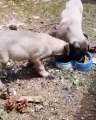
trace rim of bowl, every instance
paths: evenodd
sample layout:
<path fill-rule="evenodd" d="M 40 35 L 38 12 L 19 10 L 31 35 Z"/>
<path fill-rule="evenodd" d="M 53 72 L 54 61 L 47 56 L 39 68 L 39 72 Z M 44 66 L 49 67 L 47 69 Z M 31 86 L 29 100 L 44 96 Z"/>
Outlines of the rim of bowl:
<path fill-rule="evenodd" d="M 59 64 L 63 64 L 68 65 L 66 64 L 71 64 L 71 61 L 65 62 L 61 62 L 55 59 L 55 61 L 54 59 L 55 63 Z"/>
<path fill-rule="evenodd" d="M 86 52 L 85 54 L 88 58 L 89 56 L 89 61 L 88 61 L 85 63 L 81 63 L 77 61 L 76 60 L 75 66 L 76 64 L 81 65 L 86 65 L 91 62 L 92 62 L 92 55 L 88 52 Z"/>
<path fill-rule="evenodd" d="M 73 60 L 66 62 L 61 62 L 55 59 L 54 60 L 55 63 L 60 64 L 65 64 L 66 65 L 74 63 L 76 67 L 76 64 L 81 65 L 86 65 L 91 62 L 92 62 L 92 57 L 91 53 L 87 52 L 85 54 L 88 58 L 89 56 L 89 61 L 88 61 L 85 63 L 81 63 L 75 60 Z"/>

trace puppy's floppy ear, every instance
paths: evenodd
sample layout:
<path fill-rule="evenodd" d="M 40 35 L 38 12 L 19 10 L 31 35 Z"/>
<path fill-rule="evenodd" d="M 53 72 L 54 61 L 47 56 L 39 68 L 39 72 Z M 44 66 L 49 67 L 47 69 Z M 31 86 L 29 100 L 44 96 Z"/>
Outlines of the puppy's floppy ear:
<path fill-rule="evenodd" d="M 68 56 L 70 52 L 70 49 L 69 44 L 66 44 L 64 47 L 64 53 Z"/>
<path fill-rule="evenodd" d="M 89 50 L 90 48 L 89 42 L 90 41 L 86 40 L 86 46 L 87 46 L 86 50 Z"/>
<path fill-rule="evenodd" d="M 57 28 L 54 28 L 48 32 L 49 35 L 53 37 L 56 37 L 57 32 Z"/>
<path fill-rule="evenodd" d="M 80 49 L 80 44 L 79 46 L 78 42 L 74 41 L 72 45 L 76 48 L 79 49 Z"/>
<path fill-rule="evenodd" d="M 88 39 L 88 35 L 85 33 L 82 34 Z"/>

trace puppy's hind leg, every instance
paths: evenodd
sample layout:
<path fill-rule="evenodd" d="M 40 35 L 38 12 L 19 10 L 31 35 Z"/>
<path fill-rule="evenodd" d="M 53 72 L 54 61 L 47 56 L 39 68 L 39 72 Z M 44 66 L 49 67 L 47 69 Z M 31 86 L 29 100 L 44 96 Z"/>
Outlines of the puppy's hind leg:
<path fill-rule="evenodd" d="M 7 51 L 2 50 L 2 52 L 0 49 L 1 54 L 0 52 L 0 67 L 3 68 L 6 66 L 9 61 L 9 56 Z"/>
<path fill-rule="evenodd" d="M 7 51 L 3 50 L 0 50 L 0 73 L 4 67 L 5 68 L 6 65 L 9 61 L 9 57 Z M 6 86 L 7 85 L 4 85 L 1 81 L 0 79 L 0 90 L 7 89 Z M 0 77 L 1 79 L 1 75 Z"/>
<path fill-rule="evenodd" d="M 32 61 L 39 73 L 42 77 L 48 77 L 50 75 L 45 69 L 43 65 L 39 59 L 35 59 L 34 62 L 32 59 Z"/>

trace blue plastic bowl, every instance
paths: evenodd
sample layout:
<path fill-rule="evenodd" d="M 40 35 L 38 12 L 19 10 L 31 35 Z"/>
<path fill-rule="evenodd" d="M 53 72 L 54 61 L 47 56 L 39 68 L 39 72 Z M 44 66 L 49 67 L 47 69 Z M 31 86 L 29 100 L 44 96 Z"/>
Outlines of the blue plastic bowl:
<path fill-rule="evenodd" d="M 71 61 L 64 62 L 66 61 L 62 62 L 64 61 L 60 61 L 56 59 L 54 59 L 54 62 L 56 66 L 57 67 L 61 69 L 68 69 L 72 68 L 72 66 L 73 62 Z"/>
<path fill-rule="evenodd" d="M 78 63 L 77 60 L 74 64 L 74 68 L 75 68 L 80 71 L 87 71 L 91 69 L 92 67 L 92 63 L 93 65 L 91 54 L 88 52 L 84 54 L 89 58 L 89 59 L 90 60 L 85 63 L 80 63 L 80 60 Z"/>
<path fill-rule="evenodd" d="M 88 51 L 85 55 L 89 58 L 89 61 L 85 63 L 80 63 L 80 61 L 76 61 L 72 60 L 67 62 L 62 62 L 55 59 L 54 62 L 56 66 L 57 67 L 63 69 L 68 69 L 72 68 L 76 69 L 80 71 L 87 71 L 91 69 L 92 67 L 92 62 L 93 64 L 91 55 Z"/>
<path fill-rule="evenodd" d="M 72 68 L 71 60 L 70 62 L 60 62 L 55 60 L 55 63 L 56 67 L 63 69 L 68 69 Z"/>

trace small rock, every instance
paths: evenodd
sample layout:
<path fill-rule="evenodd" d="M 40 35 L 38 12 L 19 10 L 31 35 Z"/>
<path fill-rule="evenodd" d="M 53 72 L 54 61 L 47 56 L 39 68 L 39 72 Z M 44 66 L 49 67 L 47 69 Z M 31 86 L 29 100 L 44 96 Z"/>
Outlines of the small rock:
<path fill-rule="evenodd" d="M 1 7 L 6 8 L 9 7 L 7 6 L 9 5 L 5 5 Z"/>
<path fill-rule="evenodd" d="M 34 106 L 35 112 L 39 112 L 40 110 L 44 108 L 42 105 L 39 104 Z"/>
<path fill-rule="evenodd" d="M 17 30 L 17 26 L 15 25 L 9 25 L 9 29 L 12 30 Z"/>
<path fill-rule="evenodd" d="M 13 87 L 12 92 L 13 90 L 13 95 L 17 95 L 17 93 Z"/>
<path fill-rule="evenodd" d="M 61 78 L 61 83 L 64 84 L 65 82 L 64 83 L 64 78 Z"/>
<path fill-rule="evenodd" d="M 5 86 L 0 80 L 0 91 L 2 91 L 5 87 Z"/>
<path fill-rule="evenodd" d="M 52 0 L 41 0 L 44 2 L 50 2 Z"/>
<path fill-rule="evenodd" d="M 81 81 L 77 79 L 76 79 L 74 80 L 73 81 L 73 85 L 82 86 L 82 81 Z"/>
<path fill-rule="evenodd" d="M 77 79 L 77 76 L 76 76 L 73 78 Z"/>
<path fill-rule="evenodd" d="M 37 16 L 33 16 L 34 19 L 39 19 L 41 17 Z"/>
<path fill-rule="evenodd" d="M 17 30 L 18 27 L 22 26 L 26 26 L 24 23 L 20 22 L 15 19 L 10 20 L 8 23 L 5 24 L 9 29 L 13 30 Z M 12 28 L 10 28 L 10 27 L 11 27 Z"/>
<path fill-rule="evenodd" d="M 76 85 L 80 84 L 79 83 L 79 80 L 77 79 L 75 80 L 73 80 L 73 84 Z"/>
<path fill-rule="evenodd" d="M 43 105 L 46 106 L 50 105 L 49 104 L 49 102 L 48 101 L 44 101 Z"/>
<path fill-rule="evenodd" d="M 9 62 L 8 61 L 7 66 L 10 66 L 11 64 L 11 62 Z"/>
<path fill-rule="evenodd" d="M 84 117 L 81 117 L 81 120 L 84 120 Z"/>

